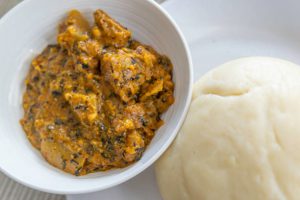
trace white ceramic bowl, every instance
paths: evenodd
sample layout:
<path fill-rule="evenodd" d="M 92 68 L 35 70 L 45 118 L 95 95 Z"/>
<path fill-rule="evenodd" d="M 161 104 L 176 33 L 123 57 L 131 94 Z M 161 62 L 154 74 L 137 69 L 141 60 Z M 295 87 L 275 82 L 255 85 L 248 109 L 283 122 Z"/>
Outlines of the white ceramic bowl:
<path fill-rule="evenodd" d="M 190 54 L 182 34 L 168 14 L 155 3 L 149 0 L 50 0 L 27 0 L 17 6 L 0 20 L 0 59 L 1 63 L 0 84 L 1 97 L 0 102 L 0 169 L 14 179 L 30 187 L 47 192 L 68 194 L 83 193 L 100 190 L 117 185 L 133 177 L 148 167 L 163 153 L 173 140 L 185 117 L 191 97 L 192 69 Z M 134 32 L 132 37 L 152 46 L 160 52 L 169 56 L 173 62 L 174 68 L 175 94 L 175 104 L 164 115 L 165 125 L 159 129 L 140 161 L 124 169 L 96 173 L 81 177 L 76 177 L 63 172 L 51 166 L 43 159 L 38 151 L 34 149 L 28 141 L 19 123 L 19 119 L 23 116 L 22 103 L 22 96 L 24 89 L 24 78 L 28 71 L 31 59 L 44 49 L 47 44 L 54 43 L 58 24 L 70 9 L 80 9 L 92 22 L 92 12 L 100 7 Z"/>

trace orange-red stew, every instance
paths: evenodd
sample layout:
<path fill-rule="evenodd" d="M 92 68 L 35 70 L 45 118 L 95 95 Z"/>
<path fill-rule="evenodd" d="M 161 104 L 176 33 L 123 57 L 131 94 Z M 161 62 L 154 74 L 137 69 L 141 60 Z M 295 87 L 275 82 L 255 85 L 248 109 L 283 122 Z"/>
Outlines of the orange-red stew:
<path fill-rule="evenodd" d="M 160 55 L 150 47 L 133 40 L 131 36 L 131 32 L 100 10 L 94 12 L 95 23 L 91 26 L 78 10 L 69 11 L 68 17 L 59 26 L 59 32 L 57 38 L 58 44 L 47 46 L 40 55 L 33 59 L 31 67 L 26 79 L 26 89 L 23 100 L 23 106 L 25 113 L 21 123 L 31 144 L 38 149 L 46 160 L 54 166 L 77 176 L 98 171 L 124 167 L 139 160 L 159 127 L 164 123 L 159 116 L 165 112 L 174 101 L 173 93 L 174 85 L 172 81 L 172 65 L 168 57 Z"/>

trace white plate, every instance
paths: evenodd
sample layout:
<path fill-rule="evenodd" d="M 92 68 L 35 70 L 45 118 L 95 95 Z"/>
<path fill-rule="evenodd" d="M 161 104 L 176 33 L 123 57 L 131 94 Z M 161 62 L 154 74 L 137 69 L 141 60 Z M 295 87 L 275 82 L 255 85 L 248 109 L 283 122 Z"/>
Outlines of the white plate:
<path fill-rule="evenodd" d="M 298 19 L 300 18 L 300 1 L 294 0 L 289 0 L 285 1 L 279 0 L 226 0 L 228 1 L 220 0 L 170 0 L 162 5 L 171 15 L 179 25 L 187 39 L 191 50 L 194 63 L 194 80 L 196 80 L 207 71 L 220 64 L 235 58 L 249 56 L 271 56 L 285 59 L 300 64 L 300 23 Z M 162 200 L 156 185 L 153 166 L 140 175 L 129 181 L 119 186 L 101 192 L 83 195 L 68 196 L 68 200 L 92 200 L 97 199 L 106 200 L 110 199 L 119 200 Z"/>

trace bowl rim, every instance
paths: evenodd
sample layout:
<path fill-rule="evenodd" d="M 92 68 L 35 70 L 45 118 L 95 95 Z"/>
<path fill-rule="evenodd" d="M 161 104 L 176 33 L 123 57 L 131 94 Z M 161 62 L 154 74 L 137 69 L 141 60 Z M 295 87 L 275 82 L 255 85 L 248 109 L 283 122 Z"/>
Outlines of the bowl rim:
<path fill-rule="evenodd" d="M 139 167 L 132 173 L 124 177 L 104 186 L 95 187 L 87 189 L 77 190 L 76 191 L 68 190 L 68 191 L 57 189 L 41 187 L 35 184 L 32 184 L 23 180 L 20 178 L 15 176 L 11 173 L 0 166 L 0 171 L 2 172 L 10 178 L 26 186 L 39 191 L 56 194 L 80 194 L 94 192 L 104 190 L 118 185 L 125 182 L 141 173 L 153 164 L 167 149 L 171 144 L 177 135 L 187 115 L 191 100 L 192 96 L 193 72 L 193 66 L 191 54 L 186 40 L 182 32 L 177 24 L 164 8 L 159 5 L 158 3 L 153 0 L 144 0 L 146 2 L 164 15 L 164 16 L 171 24 L 175 29 L 180 38 L 180 39 L 183 44 L 185 53 L 187 57 L 189 73 L 188 90 L 187 100 L 186 100 L 182 114 L 176 126 L 173 130 L 173 132 L 166 142 L 163 145 L 149 160 Z M 33 0 L 24 0 L 15 6 L 6 13 L 0 20 L 0 26 L 6 21 L 13 15 Z"/>

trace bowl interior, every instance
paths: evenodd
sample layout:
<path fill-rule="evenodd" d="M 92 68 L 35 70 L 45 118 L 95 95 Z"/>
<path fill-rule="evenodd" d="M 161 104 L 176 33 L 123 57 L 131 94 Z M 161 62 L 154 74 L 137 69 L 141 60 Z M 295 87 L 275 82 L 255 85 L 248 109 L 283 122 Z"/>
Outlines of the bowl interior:
<path fill-rule="evenodd" d="M 142 171 L 156 160 L 173 140 L 185 115 L 191 94 L 191 65 L 189 55 L 181 36 L 176 28 L 166 15 L 156 4 L 149 1 L 131 0 L 74 0 L 70 1 L 64 0 L 27 0 L 20 4 L 6 15 L 0 22 L 0 48 L 1 62 L 0 85 L 1 96 L 0 103 L 0 158 L 0 167 L 6 174 L 28 186 L 44 191 L 58 193 L 79 193 L 95 191 L 110 187 L 125 181 Z M 175 96 L 176 102 L 163 116 L 165 125 L 159 129 L 140 161 L 129 167 L 122 169 L 96 173 L 81 177 L 75 177 L 50 166 L 32 146 L 28 141 L 19 123 L 23 115 L 22 104 L 22 97 L 24 89 L 23 81 L 28 71 L 32 58 L 42 51 L 48 44 L 55 43 L 56 32 L 58 23 L 65 17 L 68 10 L 77 9 L 84 13 L 92 21 L 92 12 L 100 7 L 131 30 L 134 38 L 153 47 L 161 53 L 169 56 L 174 66 Z"/>

